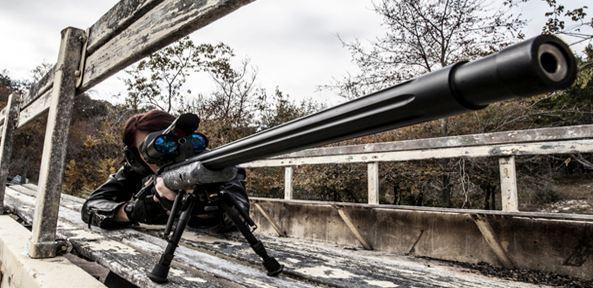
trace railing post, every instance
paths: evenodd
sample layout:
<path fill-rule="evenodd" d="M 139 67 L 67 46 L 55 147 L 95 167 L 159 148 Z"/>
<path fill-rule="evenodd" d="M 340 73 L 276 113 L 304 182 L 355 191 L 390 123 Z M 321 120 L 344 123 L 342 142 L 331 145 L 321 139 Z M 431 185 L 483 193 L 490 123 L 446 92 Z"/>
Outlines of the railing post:
<path fill-rule="evenodd" d="M 32 236 L 29 248 L 29 256 L 33 258 L 46 258 L 56 256 L 65 247 L 55 240 L 57 222 L 61 193 L 61 188 L 68 136 L 73 104 L 76 93 L 77 74 L 85 35 L 84 30 L 69 27 L 61 31 L 61 43 L 55 73 L 48 116 L 39 177 L 37 198 L 33 221 Z"/>
<path fill-rule="evenodd" d="M 368 173 L 368 204 L 379 204 L 379 193 L 380 189 L 379 184 L 379 163 L 377 162 L 367 163 Z"/>
<path fill-rule="evenodd" d="M 509 212 L 518 212 L 518 204 L 517 187 L 516 176 L 515 159 L 513 155 L 509 157 L 505 157 L 499 158 L 500 179 L 501 183 L 501 191 L 502 207 L 502 211 Z"/>
<path fill-rule="evenodd" d="M 292 181 L 293 177 L 293 172 L 294 170 L 292 166 L 285 167 L 284 187 L 285 185 L 284 195 L 284 199 L 287 200 L 292 200 L 293 198 L 293 185 Z"/>
<path fill-rule="evenodd" d="M 21 95 L 13 92 L 8 98 L 6 109 L 6 113 L 3 125 L 2 125 L 0 145 L 0 214 L 4 214 L 4 200 L 7 178 L 9 175 L 9 170 L 12 152 L 13 136 L 18 123 L 19 113 L 19 107 Z"/>

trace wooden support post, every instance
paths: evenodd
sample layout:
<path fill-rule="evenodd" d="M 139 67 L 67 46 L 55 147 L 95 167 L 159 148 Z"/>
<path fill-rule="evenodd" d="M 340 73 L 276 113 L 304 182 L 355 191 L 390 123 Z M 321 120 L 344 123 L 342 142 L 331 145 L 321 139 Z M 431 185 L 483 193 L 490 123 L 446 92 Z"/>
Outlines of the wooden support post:
<path fill-rule="evenodd" d="M 495 254 L 502 265 L 507 268 L 514 268 L 514 264 L 510 258 L 508 257 L 506 252 L 502 246 L 499 242 L 490 224 L 486 218 L 480 215 L 475 214 L 470 216 L 477 226 L 483 237 L 489 246 Z"/>
<path fill-rule="evenodd" d="M 501 191 L 502 207 L 502 211 L 509 212 L 518 212 L 518 204 L 517 187 L 516 176 L 515 161 L 514 156 L 499 158 L 500 179 L 501 183 Z"/>
<path fill-rule="evenodd" d="M 4 214 L 4 198 L 7 180 L 11 158 L 13 139 L 14 132 L 17 126 L 19 117 L 19 106 L 21 95 L 19 94 L 13 93 L 9 96 L 6 108 L 8 111 L 1 130 L 0 151 L 0 214 Z"/>
<path fill-rule="evenodd" d="M 335 207 L 337 210 L 339 215 L 346 225 L 348 227 L 355 237 L 364 248 L 364 249 L 369 250 L 373 250 L 373 248 L 369 242 L 364 238 L 356 226 L 351 219 L 347 212 L 342 209 L 344 208 L 339 207 Z"/>
<path fill-rule="evenodd" d="M 377 162 L 367 163 L 368 167 L 368 204 L 379 204 L 380 191 L 379 176 L 379 163 Z"/>
<path fill-rule="evenodd" d="M 271 217 L 261 206 L 259 203 L 254 203 L 254 205 L 256 208 L 272 226 L 272 227 L 280 237 L 284 237 L 286 236 L 286 232 L 281 229 L 280 227 Z"/>
<path fill-rule="evenodd" d="M 285 178 L 284 185 L 285 183 L 284 199 L 287 200 L 292 200 L 293 198 L 293 176 L 294 170 L 292 166 L 289 166 L 285 167 Z"/>
<path fill-rule="evenodd" d="M 51 99 L 48 116 L 38 184 L 38 193 L 33 221 L 32 234 L 28 255 L 33 258 L 46 258 L 53 257 L 65 250 L 64 243 L 57 242 L 55 238 L 61 192 L 61 188 L 68 136 L 73 104 L 76 93 L 77 71 L 81 57 L 81 52 L 85 34 L 83 30 L 69 27 L 61 31 L 62 36 L 58 59 L 55 70 Z"/>

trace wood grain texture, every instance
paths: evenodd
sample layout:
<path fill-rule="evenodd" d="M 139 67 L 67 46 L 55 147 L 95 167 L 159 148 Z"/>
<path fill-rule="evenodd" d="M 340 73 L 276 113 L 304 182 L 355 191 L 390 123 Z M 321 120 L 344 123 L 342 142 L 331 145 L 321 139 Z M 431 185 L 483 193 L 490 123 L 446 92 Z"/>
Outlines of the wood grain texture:
<path fill-rule="evenodd" d="M 60 224 L 57 231 L 60 237 L 68 238 L 78 253 L 106 267 L 141 287 L 333 287 L 491 287 L 495 288 L 512 287 L 537 287 L 533 285 L 489 277 L 469 272 L 465 269 L 426 260 L 419 261 L 412 257 L 406 257 L 380 252 L 351 250 L 298 239 L 268 237 L 259 235 L 271 254 L 278 258 L 287 267 L 281 278 L 267 277 L 262 271 L 254 275 L 247 272 L 257 270 L 261 262 L 241 236 L 235 233 L 218 236 L 209 235 L 190 229 L 185 233 L 181 245 L 176 253 L 169 285 L 158 286 L 149 281 L 145 274 L 151 267 L 157 256 L 156 252 L 164 246 L 164 240 L 157 237 L 159 231 L 149 226 L 142 226 L 137 230 L 127 229 L 111 231 L 95 228 L 88 230 L 80 220 L 80 215 L 78 211 L 62 206 L 60 212 Z M 22 191 L 35 190 L 31 184 L 27 187 L 11 186 L 7 189 L 7 201 L 17 214 L 27 221 L 31 221 L 33 198 L 13 189 L 17 187 Z"/>
<path fill-rule="evenodd" d="M 109 40 L 122 31 L 152 8 L 164 0 L 121 0 L 89 28 L 87 51 L 88 55 L 92 53 Z"/>
<path fill-rule="evenodd" d="M 121 0 L 88 29 L 88 33 L 85 68 L 83 77 L 82 87 L 76 92 L 79 94 L 89 89 L 98 83 L 136 61 L 208 24 L 240 7 L 254 0 Z M 33 84 L 21 101 L 21 109 L 29 108 L 20 121 L 19 127 L 47 110 L 48 100 L 43 98 L 52 87 L 54 79 L 55 65 L 41 80 Z M 35 103 L 38 99 L 42 103 Z"/>
<path fill-rule="evenodd" d="M 487 145 L 493 145 L 515 143 L 524 143 L 563 140 L 593 139 L 593 125 L 578 125 L 571 126 L 531 129 L 487 133 L 433 138 L 375 143 L 356 145 L 347 145 L 334 147 L 315 148 L 269 158 L 271 159 L 323 156 L 379 152 L 387 152 L 411 150 L 464 147 Z"/>
<path fill-rule="evenodd" d="M 165 46 L 212 22 L 242 6 L 251 2 L 251 0 L 165 0 L 138 18 L 125 29 L 113 37 L 94 52 L 87 56 L 82 84 L 80 88 L 81 92 L 86 90 L 136 61 Z"/>
<path fill-rule="evenodd" d="M 587 139 L 585 140 L 575 140 L 521 143 L 517 144 L 504 144 L 460 147 L 425 149 L 418 149 L 374 152 L 356 153 L 346 153 L 339 155 L 321 155 L 316 152 L 316 156 L 304 157 L 282 158 L 272 158 L 241 164 L 240 166 L 245 168 L 266 167 L 307 165 L 343 163 L 357 163 L 390 162 L 432 159 L 440 159 L 464 157 L 490 157 L 509 156 L 532 155 L 564 154 L 579 153 L 589 153 L 593 152 L 593 139 Z"/>
<path fill-rule="evenodd" d="M 500 262 L 504 267 L 509 268 L 514 268 L 515 266 L 498 240 L 494 231 L 487 219 L 479 215 L 472 215 L 471 217 L 477 226 L 481 233 L 484 239 L 488 244 L 488 245 L 497 257 Z"/>
<path fill-rule="evenodd" d="M 69 239 L 78 253 L 95 261 L 140 287 L 289 287 L 305 288 L 314 286 L 284 276 L 276 277 L 268 277 L 263 268 L 238 263 L 185 247 L 179 247 L 176 251 L 169 278 L 170 282 L 166 285 L 158 285 L 150 281 L 146 275 L 156 261 L 166 245 L 166 241 L 158 237 L 130 229 L 116 230 L 105 230 L 94 227 L 90 231 L 80 219 L 80 203 L 77 210 L 62 205 L 60 209 L 60 219 L 57 231 L 59 237 Z M 32 219 L 34 198 L 28 195 L 29 187 L 11 186 L 7 190 L 7 204 L 22 218 L 30 223 Z"/>

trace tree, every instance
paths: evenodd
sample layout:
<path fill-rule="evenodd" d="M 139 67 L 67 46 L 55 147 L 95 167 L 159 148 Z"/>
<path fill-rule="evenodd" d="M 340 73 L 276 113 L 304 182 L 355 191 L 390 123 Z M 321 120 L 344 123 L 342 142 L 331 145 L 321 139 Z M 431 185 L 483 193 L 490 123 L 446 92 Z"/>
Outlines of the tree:
<path fill-rule="evenodd" d="M 525 22 L 511 12 L 509 6 L 500 5 L 496 6 L 484 4 L 482 0 L 383 0 L 374 4 L 374 10 L 381 16 L 386 33 L 368 45 L 358 40 L 351 43 L 342 42 L 350 51 L 354 63 L 358 66 L 360 73 L 348 76 L 331 86 L 337 89 L 339 94 L 347 98 L 355 98 L 387 87 L 422 74 L 431 72 L 460 61 L 473 59 L 493 52 L 512 43 L 517 38 L 524 37 L 520 31 Z M 441 174 L 441 201 L 447 206 L 451 206 L 451 182 L 449 174 L 450 160 L 441 160 L 440 164 Z M 440 123 L 440 136 L 449 136 L 448 121 L 444 118 Z"/>
<path fill-rule="evenodd" d="M 191 90 L 182 90 L 189 74 L 195 72 L 208 72 L 220 75 L 225 75 L 230 72 L 230 64 L 229 60 L 233 55 L 231 48 L 222 43 L 214 45 L 210 44 L 202 44 L 196 45 L 188 36 L 175 43 L 152 54 L 146 59 L 142 60 L 131 69 L 126 70 L 128 77 L 124 79 L 128 94 L 125 102 L 128 107 L 135 111 L 150 107 L 172 112 L 177 106 L 182 107 L 185 103 L 184 96 L 191 94 Z"/>
<path fill-rule="evenodd" d="M 565 35 L 569 40 L 569 45 L 576 45 L 593 39 L 593 18 L 587 18 L 588 6 L 582 4 L 585 3 L 580 1 L 552 0 L 536 0 L 539 2 L 544 2 L 549 10 L 545 12 L 543 16 L 546 17 L 546 22 L 542 28 L 542 34 L 554 34 Z M 510 6 L 528 2 L 532 2 L 535 0 L 507 0 L 506 4 Z"/>
<path fill-rule="evenodd" d="M 354 75 L 348 75 L 328 88 L 337 88 L 339 94 L 347 98 L 354 98 L 384 88 L 425 73 L 433 71 L 462 60 L 470 60 L 496 51 L 523 36 L 520 31 L 525 23 L 517 16 L 512 14 L 508 6 L 488 6 L 479 0 L 415 0 L 384 0 L 374 4 L 374 11 L 381 17 L 386 33 L 370 43 L 364 43 L 359 40 L 350 43 L 342 41 L 343 45 L 350 51 L 353 61 L 361 71 Z"/>

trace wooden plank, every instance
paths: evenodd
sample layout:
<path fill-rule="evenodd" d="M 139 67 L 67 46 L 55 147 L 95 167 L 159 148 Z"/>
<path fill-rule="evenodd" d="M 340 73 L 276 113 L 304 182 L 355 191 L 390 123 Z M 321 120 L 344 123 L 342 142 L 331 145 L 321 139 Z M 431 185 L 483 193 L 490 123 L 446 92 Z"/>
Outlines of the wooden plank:
<path fill-rule="evenodd" d="M 332 206 L 353 207 L 366 208 L 370 210 L 379 210 L 383 209 L 390 210 L 409 210 L 423 212 L 436 212 L 449 214 L 451 213 L 464 214 L 474 214 L 511 217 L 544 219 L 570 221 L 589 222 L 593 222 L 593 215 L 583 214 L 552 213 L 538 212 L 508 212 L 493 210 L 465 209 L 450 208 L 417 206 L 397 205 L 389 205 L 383 204 L 377 205 L 373 205 L 362 203 L 352 203 L 323 201 L 301 200 L 289 200 L 270 198 L 254 197 L 250 197 L 250 199 L 253 203 L 278 202 L 289 204 L 307 205 L 316 206 Z"/>
<path fill-rule="evenodd" d="M 337 210 L 341 218 L 346 225 L 355 237 L 366 250 L 373 250 L 372 246 L 366 239 L 359 230 L 350 217 L 347 212 L 340 208 L 341 207 L 336 207 Z"/>
<path fill-rule="evenodd" d="M 116 35 L 87 57 L 84 71 L 83 81 L 80 91 L 85 91 L 111 75 L 157 50 L 210 23 L 242 6 L 251 2 L 253 0 L 203 0 L 199 1 L 187 0 L 165 0 L 138 18 L 125 29 Z"/>
<path fill-rule="evenodd" d="M 28 106 L 35 100 L 48 91 L 50 91 L 53 85 L 54 77 L 56 66 L 54 65 L 39 81 L 31 85 L 31 87 L 28 92 L 23 95 L 21 102 L 21 109 L 22 109 Z"/>
<path fill-rule="evenodd" d="M 18 126 L 19 128 L 25 125 L 38 116 L 48 111 L 51 100 L 51 96 L 52 94 L 50 89 L 42 95 L 29 105 L 21 110 L 19 117 Z"/>
<path fill-rule="evenodd" d="M 501 188 L 502 210 L 508 212 L 518 212 L 518 197 L 517 184 L 515 162 L 515 157 L 503 157 L 499 159 L 500 182 Z"/>
<path fill-rule="evenodd" d="M 176 251 L 170 274 L 170 282 L 166 285 L 155 284 L 146 277 L 146 272 L 150 270 L 166 246 L 166 241 L 158 237 L 152 236 L 132 229 L 106 230 L 95 228 L 88 230 L 85 225 L 80 219 L 80 212 L 62 206 L 59 213 L 60 219 L 57 232 L 60 237 L 69 239 L 77 251 L 102 265 L 140 287 L 242 287 L 246 285 L 252 287 L 312 287 L 314 286 L 282 275 L 278 277 L 268 277 L 263 268 L 259 266 L 255 267 L 238 263 L 209 254 L 184 247 L 179 247 Z M 8 187 L 7 192 L 7 204 L 27 221 L 32 221 L 34 199 Z"/>
<path fill-rule="evenodd" d="M 436 262 L 425 260 L 420 261 L 416 258 L 396 255 L 378 251 L 362 251 L 332 247 L 314 242 L 290 238 L 267 237 L 263 235 L 259 235 L 269 251 L 282 261 L 285 266 L 285 274 L 310 281 L 324 287 L 446 287 L 535 287 L 536 285 L 514 282 L 476 274 L 463 269 Z M 184 236 L 181 245 L 205 251 L 221 254 L 228 258 L 256 265 L 261 261 L 252 253 L 248 244 L 241 240 L 240 235 L 232 234 L 224 238 L 214 237 L 189 230 Z"/>
<path fill-rule="evenodd" d="M 119 2 L 89 28 L 88 44 L 82 86 L 78 93 L 84 92 L 106 78 L 123 69 L 134 62 L 210 23 L 244 5 L 254 0 L 203 0 L 199 1 L 183 0 L 124 0 Z M 50 94 L 54 79 L 55 65 L 41 80 L 31 86 L 30 90 L 23 97 L 21 104 L 21 109 L 27 109 L 19 121 L 19 128 L 23 125 L 48 109 L 49 103 L 47 98 Z"/>
<path fill-rule="evenodd" d="M 87 47 L 87 53 L 91 54 L 113 37 L 122 31 L 156 5 L 162 2 L 162 0 L 121 0 L 89 28 L 88 42 Z"/>
<path fill-rule="evenodd" d="M 289 200 L 293 199 L 293 176 L 294 170 L 292 166 L 285 167 L 284 188 L 285 186 L 284 193 L 284 199 Z"/>
<path fill-rule="evenodd" d="M 372 162 L 367 164 L 368 192 L 368 204 L 379 204 L 380 194 L 380 190 L 379 167 L 379 162 Z"/>
<path fill-rule="evenodd" d="M 514 268 L 515 266 L 511 259 L 508 256 L 505 250 L 498 241 L 496 236 L 490 224 L 487 219 L 479 215 L 471 215 L 471 217 L 477 226 L 481 233 L 484 239 L 492 250 L 502 265 L 507 268 Z"/>
<path fill-rule="evenodd" d="M 378 152 L 387 152 L 430 149 L 476 146 L 504 144 L 568 140 L 593 139 L 593 125 L 588 125 L 582 125 L 544 128 L 508 131 L 488 133 L 454 136 L 411 140 L 353 145 L 349 145 L 334 147 L 328 147 L 309 149 L 283 155 L 276 156 L 269 159 L 327 156 L 349 154 L 358 154 Z"/>
<path fill-rule="evenodd" d="M 282 230 L 278 224 L 274 220 L 258 203 L 254 203 L 253 205 L 264 217 L 272 226 L 273 228 L 280 237 L 284 237 L 286 236 L 286 232 Z"/>
<path fill-rule="evenodd" d="M 289 166 L 323 164 L 344 163 L 360 163 L 383 162 L 407 161 L 414 160 L 437 159 L 464 157 L 488 157 L 511 156 L 583 153 L 589 153 L 593 152 L 593 139 L 588 139 L 584 140 L 574 140 L 509 144 L 492 145 L 461 147 L 428 149 L 401 151 L 352 154 L 322 156 L 293 158 L 273 159 L 259 160 L 239 165 L 246 168 L 263 167 Z"/>
<path fill-rule="evenodd" d="M 49 258 L 55 256 L 57 242 L 55 242 L 56 224 L 57 224 L 63 173 L 67 148 L 68 134 L 76 90 L 76 81 L 75 72 L 78 68 L 81 58 L 80 52 L 83 44 L 84 31 L 72 27 L 62 30 L 62 40 L 56 68 L 46 129 L 39 178 L 39 187 L 33 224 L 31 241 L 29 247 L 29 255 L 33 258 Z"/>
<path fill-rule="evenodd" d="M 20 94 L 13 93 L 9 95 L 6 107 L 9 110 L 1 130 L 0 149 L 0 214 L 4 214 L 4 198 L 7 179 L 10 175 L 9 170 L 13 146 L 13 140 L 14 132 L 16 128 L 19 116 L 19 112 Z"/>

